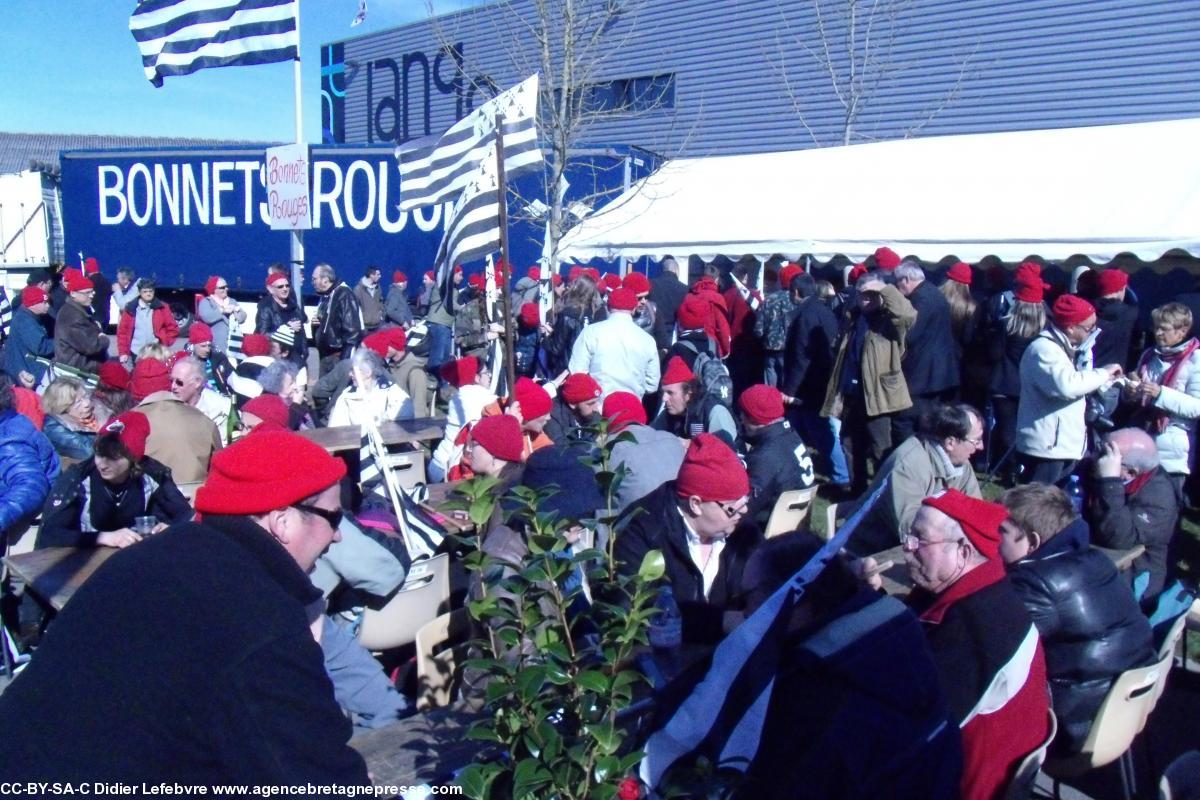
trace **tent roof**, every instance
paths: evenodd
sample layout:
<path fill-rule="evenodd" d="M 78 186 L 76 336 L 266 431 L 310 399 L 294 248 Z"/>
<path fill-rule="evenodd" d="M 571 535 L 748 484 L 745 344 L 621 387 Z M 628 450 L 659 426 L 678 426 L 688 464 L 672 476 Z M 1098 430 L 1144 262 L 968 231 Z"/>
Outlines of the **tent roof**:
<path fill-rule="evenodd" d="M 972 262 L 989 255 L 1016 262 L 1031 254 L 1059 260 L 1079 254 L 1104 263 L 1123 251 L 1151 261 L 1175 247 L 1200 256 L 1200 118 L 1138 124 L 911 139 L 832 148 L 671 161 L 565 234 L 558 251 L 562 261 L 696 255 L 706 259 L 752 255 L 763 261 L 776 254 L 791 258 L 809 254 L 825 260 L 840 253 L 859 261 L 881 245 L 934 262 L 950 255 Z"/>

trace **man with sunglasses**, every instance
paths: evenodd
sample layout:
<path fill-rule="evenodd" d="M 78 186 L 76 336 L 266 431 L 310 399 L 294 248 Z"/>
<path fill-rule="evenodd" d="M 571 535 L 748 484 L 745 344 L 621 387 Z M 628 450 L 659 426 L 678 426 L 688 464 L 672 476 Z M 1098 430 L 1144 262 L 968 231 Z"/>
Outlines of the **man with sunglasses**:
<path fill-rule="evenodd" d="M 1029 344 L 1020 361 L 1021 392 L 1018 405 L 1016 451 L 1022 468 L 1021 483 L 1038 482 L 1059 485 L 1070 475 L 1086 451 L 1086 396 L 1122 376 L 1122 365 L 1112 364 L 1093 369 L 1090 350 L 1097 333 L 1096 308 L 1078 296 L 1064 294 L 1054 302 L 1046 328 Z"/>
<path fill-rule="evenodd" d="M 294 337 L 293 345 L 287 356 L 288 360 L 303 368 L 307 365 L 308 345 L 304 330 L 307 319 L 297 297 L 293 296 L 291 283 L 285 268 L 281 263 L 270 266 L 266 284 L 268 295 L 258 301 L 254 333 L 269 335 L 276 332 L 282 326 L 287 326 L 292 330 Z"/>
<path fill-rule="evenodd" d="M 339 709 L 312 626 L 320 620 L 321 594 L 307 577 L 319 555 L 339 539 L 339 483 L 347 470 L 342 462 L 293 432 L 261 432 L 240 441 L 215 458 L 212 471 L 194 499 L 203 521 L 175 525 L 123 553 L 93 575 L 56 620 L 34 660 L 0 697 L 0 718 L 7 730 L 20 731 L 0 753 L 0 773 L 12 780 L 106 781 L 132 784 L 370 786 L 365 763 L 348 745 L 352 726 Z"/>
<path fill-rule="evenodd" d="M 623 574 L 635 574 L 647 552 L 656 549 L 662 552 L 666 565 L 666 579 L 670 584 L 683 616 L 683 634 L 685 641 L 714 643 L 740 622 L 744 605 L 742 573 L 753 547 L 762 540 L 760 529 L 746 517 L 749 506 L 750 482 L 745 468 L 729 445 L 713 434 L 701 433 L 692 438 L 676 479 L 669 481 L 628 507 L 616 525 L 615 557 Z"/>

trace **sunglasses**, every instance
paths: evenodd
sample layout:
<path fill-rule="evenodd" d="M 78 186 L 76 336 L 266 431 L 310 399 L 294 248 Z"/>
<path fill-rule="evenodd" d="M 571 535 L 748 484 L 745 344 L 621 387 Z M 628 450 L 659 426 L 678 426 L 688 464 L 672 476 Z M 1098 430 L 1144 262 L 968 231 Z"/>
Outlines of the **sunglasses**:
<path fill-rule="evenodd" d="M 305 512 L 319 516 L 326 520 L 333 530 L 337 530 L 343 517 L 343 511 L 339 509 L 335 510 L 322 509 L 308 504 L 300 504 L 298 503 L 291 506 Z"/>
<path fill-rule="evenodd" d="M 171 381 L 172 385 L 177 386 L 184 386 L 187 384 L 184 380 L 177 378 L 172 378 Z"/>
<path fill-rule="evenodd" d="M 216 289 L 228 289 L 228 285 L 226 284 L 222 284 L 214 287 Z"/>
<path fill-rule="evenodd" d="M 272 284 L 272 288 L 280 289 L 283 288 L 290 288 L 290 283 L 277 282 L 279 283 Z"/>

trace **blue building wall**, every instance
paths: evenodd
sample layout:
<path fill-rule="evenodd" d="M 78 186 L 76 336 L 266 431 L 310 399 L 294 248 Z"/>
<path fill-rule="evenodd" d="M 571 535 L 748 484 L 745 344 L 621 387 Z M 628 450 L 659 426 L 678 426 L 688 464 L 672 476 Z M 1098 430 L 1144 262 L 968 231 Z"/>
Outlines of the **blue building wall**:
<path fill-rule="evenodd" d="M 1200 115 L 1200 64 L 1191 55 L 1200 33 L 1200 1 L 1183 0 L 911 0 L 891 24 L 881 15 L 871 27 L 877 55 L 889 64 L 873 74 L 853 140 L 1106 124 Z M 594 81 L 621 80 L 649 76 L 674 75 L 673 108 L 629 113 L 591 127 L 585 140 L 635 145 L 669 156 L 707 156 L 841 144 L 845 115 L 825 68 L 804 48 L 821 51 L 813 3 L 808 0 L 625 0 L 621 17 L 606 31 Z M 529 0 L 512 0 L 325 46 L 323 98 L 329 142 L 382 143 L 440 133 L 480 100 L 455 79 L 454 59 L 440 51 L 443 41 L 458 45 L 464 70 L 507 88 L 527 76 L 536 46 L 520 18 L 531 13 Z M 849 0 L 819 0 L 829 42 L 844 39 L 842 17 Z M 835 72 L 844 72 L 848 60 L 834 51 Z"/>

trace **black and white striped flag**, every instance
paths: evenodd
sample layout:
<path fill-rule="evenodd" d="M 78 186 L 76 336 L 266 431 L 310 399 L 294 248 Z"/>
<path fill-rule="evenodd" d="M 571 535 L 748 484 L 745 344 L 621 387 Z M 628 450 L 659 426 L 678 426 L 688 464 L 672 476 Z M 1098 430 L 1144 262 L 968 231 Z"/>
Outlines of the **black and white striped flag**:
<path fill-rule="evenodd" d="M 0 286 L 0 342 L 5 341 L 9 336 L 12 319 L 13 310 L 7 293 L 4 287 Z"/>
<path fill-rule="evenodd" d="M 435 262 L 439 268 L 441 278 L 449 279 L 451 265 L 479 259 L 499 249 L 500 243 L 499 205 L 501 201 L 494 140 L 487 150 L 488 157 L 479 164 L 470 182 L 465 185 L 448 221 Z M 444 281 L 439 281 L 445 290 L 448 284 Z"/>
<path fill-rule="evenodd" d="M 359 451 L 360 487 L 364 500 L 371 496 L 385 507 L 390 507 L 402 517 L 399 521 L 402 529 L 407 528 L 405 539 L 411 558 L 416 559 L 424 555 L 430 556 L 435 555 L 447 532 L 444 527 L 438 523 L 419 505 L 418 501 L 397 485 L 392 485 L 398 502 L 392 507 L 386 480 L 372 445 L 367 429 L 363 425 Z"/>
<path fill-rule="evenodd" d="M 639 775 L 654 790 L 675 764 L 690 764 L 702 755 L 717 767 L 745 772 L 756 755 L 780 661 L 781 649 L 794 610 L 806 588 L 838 554 L 855 529 L 891 484 L 885 478 L 849 520 L 828 540 L 811 560 L 717 646 L 708 674 L 665 725 L 648 739 Z"/>
<path fill-rule="evenodd" d="M 396 149 L 401 179 L 401 195 L 400 210 L 404 211 L 453 199 L 470 183 L 481 162 L 495 159 L 494 150 L 488 151 L 495 138 L 497 114 L 504 115 L 503 135 L 506 174 L 512 176 L 542 163 L 542 154 L 538 143 L 537 118 L 538 74 L 488 101 L 448 129 L 435 144 L 406 150 Z"/>
<path fill-rule="evenodd" d="M 130 29 L 139 47 L 146 76 L 156 86 L 161 86 L 164 77 L 189 74 L 204 68 L 261 64 L 297 59 L 299 46 L 296 0 L 140 0 L 130 20 Z"/>

